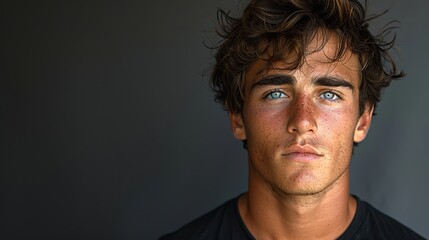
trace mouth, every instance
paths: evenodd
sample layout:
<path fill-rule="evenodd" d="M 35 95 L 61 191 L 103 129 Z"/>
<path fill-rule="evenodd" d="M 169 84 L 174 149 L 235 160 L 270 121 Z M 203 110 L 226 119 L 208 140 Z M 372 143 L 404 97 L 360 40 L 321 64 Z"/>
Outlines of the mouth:
<path fill-rule="evenodd" d="M 286 152 L 282 153 L 282 158 L 283 156 L 286 160 L 302 162 L 307 162 L 314 161 L 320 159 L 323 155 L 313 148 L 309 146 L 303 146 L 305 147 L 297 146 L 293 146 L 289 148 L 288 148 Z"/>

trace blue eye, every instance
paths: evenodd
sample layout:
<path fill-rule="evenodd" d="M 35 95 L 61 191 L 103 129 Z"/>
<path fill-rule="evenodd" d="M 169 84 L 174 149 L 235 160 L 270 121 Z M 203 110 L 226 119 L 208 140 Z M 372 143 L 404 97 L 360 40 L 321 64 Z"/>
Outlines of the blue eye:
<path fill-rule="evenodd" d="M 271 100 L 274 100 L 286 97 L 286 95 L 282 92 L 278 90 L 275 90 L 271 92 L 264 98 Z"/>
<path fill-rule="evenodd" d="M 338 95 L 330 91 L 328 91 L 323 93 L 322 92 L 321 97 L 326 100 L 333 101 L 337 100 L 339 98 Z"/>

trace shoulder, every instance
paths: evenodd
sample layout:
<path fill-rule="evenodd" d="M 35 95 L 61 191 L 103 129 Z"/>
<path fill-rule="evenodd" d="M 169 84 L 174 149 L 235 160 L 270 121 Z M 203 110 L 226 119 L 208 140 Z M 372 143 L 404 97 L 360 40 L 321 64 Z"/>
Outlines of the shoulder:
<path fill-rule="evenodd" d="M 417 239 L 425 239 L 419 235 L 409 228 L 393 218 L 380 211 L 368 203 L 358 200 L 361 208 L 364 212 L 363 222 L 357 235 L 364 238 L 356 238 L 359 239 Z"/>
<path fill-rule="evenodd" d="M 187 224 L 176 231 L 161 237 L 160 240 L 193 239 L 191 240 L 203 239 L 207 240 L 214 239 L 225 239 L 223 236 L 236 234 L 238 228 L 240 231 L 240 217 L 238 216 L 237 203 L 238 197 L 226 202 L 220 206 L 198 218 Z"/>

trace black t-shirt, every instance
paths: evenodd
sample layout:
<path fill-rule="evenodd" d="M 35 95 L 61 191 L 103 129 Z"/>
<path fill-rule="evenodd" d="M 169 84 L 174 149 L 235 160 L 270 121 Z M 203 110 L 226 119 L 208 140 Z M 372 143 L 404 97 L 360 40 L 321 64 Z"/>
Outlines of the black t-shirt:
<path fill-rule="evenodd" d="M 238 197 L 225 203 L 219 207 L 191 222 L 175 232 L 171 233 L 160 238 L 160 240 L 180 240 L 184 239 L 188 240 L 240 240 L 255 239 L 251 234 L 240 217 L 238 209 Z M 391 240 L 400 239 L 402 240 L 407 239 L 424 239 L 424 238 L 392 218 L 384 214 L 365 202 L 356 197 L 357 201 L 357 210 L 351 224 L 346 230 L 338 239 L 343 240 L 359 239 L 366 240 L 376 239 L 377 240 L 387 239 Z"/>

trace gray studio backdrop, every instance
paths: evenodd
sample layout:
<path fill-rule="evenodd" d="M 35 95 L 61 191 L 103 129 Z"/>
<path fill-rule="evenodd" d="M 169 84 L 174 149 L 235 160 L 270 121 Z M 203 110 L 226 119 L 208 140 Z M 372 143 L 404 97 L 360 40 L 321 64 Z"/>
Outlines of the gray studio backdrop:
<path fill-rule="evenodd" d="M 147 239 L 153 239 L 176 228 L 246 190 L 247 167 L 246 153 L 231 135 L 226 113 L 214 102 L 205 74 L 213 61 L 212 52 L 203 45 L 215 43 L 216 9 L 220 7 L 237 12 L 247 1 L 190 0 L 186 1 L 4 1 L 0 4 L 1 16 L 0 57 L 1 61 L 0 78 L 1 194 L 0 239 Z M 352 192 L 401 221 L 424 236 L 429 238 L 429 188 L 428 128 L 429 118 L 427 72 L 429 68 L 429 35 L 427 31 L 429 2 L 424 0 L 384 1 L 379 0 L 372 3 L 373 12 L 391 9 L 378 23 L 396 19 L 401 22 L 397 37 L 399 66 L 407 72 L 405 79 L 394 83 L 384 94 L 368 138 L 356 150 L 352 164 Z"/>

